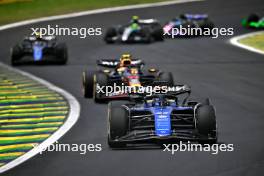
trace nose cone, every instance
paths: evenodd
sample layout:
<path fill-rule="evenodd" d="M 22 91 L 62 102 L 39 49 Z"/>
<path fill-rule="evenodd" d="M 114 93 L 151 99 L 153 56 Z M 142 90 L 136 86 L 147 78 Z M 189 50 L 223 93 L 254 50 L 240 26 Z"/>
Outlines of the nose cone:
<path fill-rule="evenodd" d="M 38 61 L 42 59 L 43 56 L 42 47 L 38 46 L 34 46 L 33 49 L 33 53 L 34 61 Z"/>

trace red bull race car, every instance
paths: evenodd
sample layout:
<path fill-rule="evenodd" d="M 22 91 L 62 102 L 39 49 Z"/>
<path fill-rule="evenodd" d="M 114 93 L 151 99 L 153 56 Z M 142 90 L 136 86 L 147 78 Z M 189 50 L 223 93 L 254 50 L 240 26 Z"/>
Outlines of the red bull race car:
<path fill-rule="evenodd" d="M 169 72 L 163 72 L 159 70 L 152 68 L 147 70 L 142 68 L 145 66 L 143 61 L 139 59 L 132 59 L 130 54 L 125 54 L 119 59 L 121 60 L 115 59 L 98 60 L 97 64 L 100 68 L 96 71 L 84 71 L 82 77 L 82 81 L 83 93 L 84 97 L 89 98 L 93 98 L 95 102 L 104 102 L 115 99 L 127 99 L 139 88 L 141 88 L 150 84 L 156 80 L 164 80 L 170 85 L 174 85 L 173 75 Z"/>

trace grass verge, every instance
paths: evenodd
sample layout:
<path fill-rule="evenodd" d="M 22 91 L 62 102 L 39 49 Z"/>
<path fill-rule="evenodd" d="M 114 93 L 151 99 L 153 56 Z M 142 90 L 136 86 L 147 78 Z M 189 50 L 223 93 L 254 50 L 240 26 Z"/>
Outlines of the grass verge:
<path fill-rule="evenodd" d="M 121 6 L 135 4 L 150 3 L 154 2 L 169 1 L 167 0 L 26 0 L 28 1 L 23 0 L 19 1 L 10 1 L 10 3 L 6 3 L 0 4 L 0 25 L 6 24 L 18 21 L 35 18 L 40 17 L 55 15 L 68 13 L 81 11 L 101 8 L 110 7 Z"/>

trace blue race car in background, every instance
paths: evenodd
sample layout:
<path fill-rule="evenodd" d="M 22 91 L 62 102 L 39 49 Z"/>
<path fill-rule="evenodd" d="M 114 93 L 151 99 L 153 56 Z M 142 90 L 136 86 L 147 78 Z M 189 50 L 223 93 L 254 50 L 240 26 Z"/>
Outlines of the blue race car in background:
<path fill-rule="evenodd" d="M 178 28 L 179 29 L 180 27 L 185 28 L 201 28 L 201 30 L 204 30 L 206 28 L 213 29 L 215 25 L 214 24 L 209 18 L 207 14 L 181 14 L 165 24 L 163 28 L 163 32 L 172 34 L 171 33 L 174 28 Z M 178 36 L 181 37 L 181 36 L 186 37 L 191 35 L 181 34 L 179 32 Z M 167 37 L 169 36 L 167 35 L 166 35 Z"/>
<path fill-rule="evenodd" d="M 41 36 L 43 37 L 29 36 L 31 37 L 26 37 L 23 39 L 21 43 L 17 44 L 12 48 L 11 49 L 11 64 L 13 65 L 17 65 L 25 63 L 47 63 L 62 64 L 66 64 L 68 59 L 68 54 L 67 47 L 65 43 L 57 43 L 56 37 L 52 36 Z"/>
<path fill-rule="evenodd" d="M 205 99 L 201 102 L 196 101 L 192 101 L 188 99 L 191 91 L 189 87 L 185 85 L 175 86 L 175 90 L 168 92 L 165 94 L 154 94 L 150 96 L 142 96 L 134 97 L 134 101 L 112 101 L 108 107 L 108 143 L 111 148 L 116 148 L 125 147 L 129 144 L 148 143 L 165 143 L 173 141 L 193 141 L 205 144 L 211 144 L 217 142 L 216 120 L 214 107 L 210 104 L 209 99 Z"/>

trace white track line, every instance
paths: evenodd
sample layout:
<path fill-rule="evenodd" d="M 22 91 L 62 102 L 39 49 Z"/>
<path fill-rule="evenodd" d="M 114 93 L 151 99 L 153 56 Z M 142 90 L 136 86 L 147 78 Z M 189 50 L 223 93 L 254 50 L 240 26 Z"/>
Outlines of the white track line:
<path fill-rule="evenodd" d="M 62 89 L 46 81 L 31 74 L 11 67 L 4 64 L 0 62 L 0 66 L 4 67 L 28 77 L 39 82 L 47 87 L 52 90 L 59 93 L 66 98 L 70 106 L 70 112 L 68 117 L 65 123 L 53 134 L 47 139 L 36 147 L 31 150 L 25 154 L 10 162 L 0 168 L 0 174 L 22 163 L 41 152 L 44 149 L 50 145 L 55 142 L 67 132 L 77 121 L 79 117 L 80 113 L 80 105 L 76 98 L 69 93 Z M 40 22 L 56 20 L 76 17 L 96 14 L 103 13 L 119 11 L 123 10 L 138 9 L 152 7 L 156 7 L 176 4 L 192 2 L 201 1 L 205 0 L 173 0 L 169 1 L 154 3 L 143 4 L 137 5 L 133 5 L 117 7 L 92 10 L 74 13 L 62 15 L 53 16 L 40 18 L 18 22 L 1 26 L 0 27 L 0 31 L 8 29 Z"/>
<path fill-rule="evenodd" d="M 264 31 L 257 31 L 259 32 L 254 32 L 238 36 L 231 38 L 229 41 L 231 44 L 236 46 L 247 50 L 253 52 L 261 54 L 264 54 L 264 51 L 260 50 L 250 46 L 240 43 L 239 40 L 249 37 L 259 34 L 264 33 Z"/>

